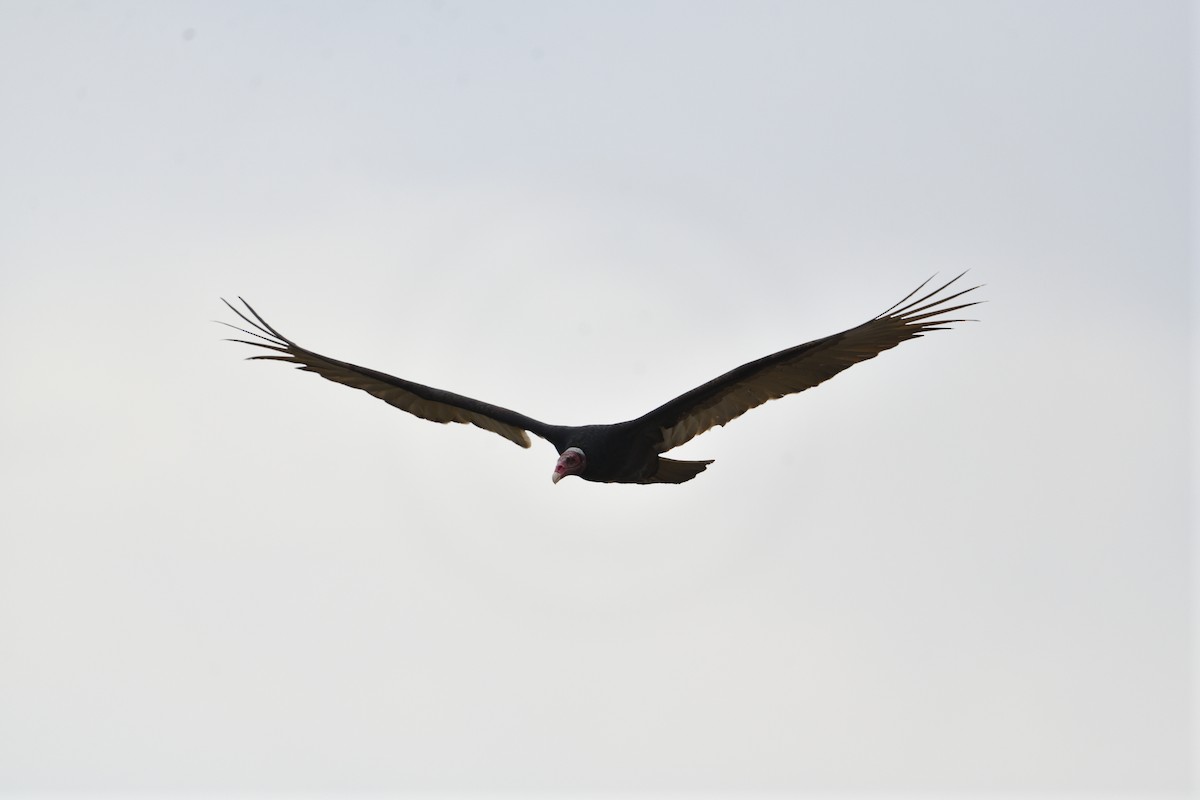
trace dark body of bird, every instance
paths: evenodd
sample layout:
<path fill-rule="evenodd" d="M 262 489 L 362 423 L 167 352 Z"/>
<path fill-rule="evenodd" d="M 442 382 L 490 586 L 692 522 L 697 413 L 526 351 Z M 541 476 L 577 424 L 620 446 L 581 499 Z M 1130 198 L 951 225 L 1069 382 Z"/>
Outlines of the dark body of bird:
<path fill-rule="evenodd" d="M 554 481 L 573 474 L 590 481 L 624 483 L 684 483 L 706 469 L 712 461 L 678 461 L 661 455 L 715 426 L 722 425 L 764 402 L 811 388 L 851 366 L 926 332 L 945 329 L 948 324 L 966 321 L 945 316 L 979 301 L 952 303 L 978 287 L 943 294 L 961 275 L 914 300 L 928 281 L 884 313 L 856 327 L 749 362 L 687 392 L 637 419 L 614 424 L 579 426 L 550 425 L 514 411 L 315 353 L 284 337 L 242 299 L 250 316 L 224 301 L 252 330 L 231 326 L 257 340 L 231 339 L 275 352 L 250 358 L 285 361 L 338 383 L 360 389 L 418 417 L 441 423 L 454 422 L 470 424 L 495 432 L 523 447 L 530 447 L 529 432 L 551 443 L 561 454 L 552 477 Z"/>

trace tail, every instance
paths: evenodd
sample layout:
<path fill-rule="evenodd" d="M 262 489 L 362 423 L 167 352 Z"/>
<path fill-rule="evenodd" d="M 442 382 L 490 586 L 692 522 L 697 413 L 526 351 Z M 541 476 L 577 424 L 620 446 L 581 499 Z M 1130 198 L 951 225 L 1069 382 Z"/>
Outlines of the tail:
<path fill-rule="evenodd" d="M 690 480 L 700 473 L 704 471 L 714 460 L 694 461 L 682 461 L 658 457 L 658 468 L 654 475 L 645 481 L 645 483 L 662 483 L 679 484 Z"/>

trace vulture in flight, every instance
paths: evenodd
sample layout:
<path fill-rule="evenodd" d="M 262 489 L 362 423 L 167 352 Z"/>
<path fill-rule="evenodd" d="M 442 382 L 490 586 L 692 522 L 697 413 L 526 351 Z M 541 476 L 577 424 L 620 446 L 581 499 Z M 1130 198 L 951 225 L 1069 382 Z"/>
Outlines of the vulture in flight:
<path fill-rule="evenodd" d="M 748 362 L 671 400 L 637 419 L 611 424 L 576 426 L 551 425 L 508 409 L 319 354 L 298 345 L 270 325 L 241 297 L 248 315 L 223 299 L 250 329 L 223 323 L 253 338 L 229 340 L 273 351 L 249 358 L 284 361 L 338 383 L 364 391 L 404 411 L 427 420 L 471 424 L 497 434 L 527 449 L 531 444 L 529 432 L 551 443 L 560 454 L 551 477 L 554 483 L 574 474 L 588 481 L 641 484 L 686 482 L 705 470 L 712 460 L 682 461 L 661 456 L 715 426 L 722 426 L 765 402 L 814 387 L 846 369 L 927 332 L 946 329 L 950 323 L 969 321 L 945 316 L 978 303 L 963 297 L 979 286 L 947 291 L 963 274 L 924 294 L 920 294 L 932 278 L 880 315 L 856 327 Z"/>

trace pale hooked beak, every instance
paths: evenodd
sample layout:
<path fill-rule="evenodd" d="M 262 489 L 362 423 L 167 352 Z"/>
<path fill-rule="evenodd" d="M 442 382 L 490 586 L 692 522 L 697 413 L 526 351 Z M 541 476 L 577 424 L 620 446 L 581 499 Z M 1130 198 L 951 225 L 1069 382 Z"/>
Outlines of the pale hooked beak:
<path fill-rule="evenodd" d="M 556 468 L 552 475 L 552 483 L 556 484 L 564 477 L 564 473 L 561 470 L 561 468 Z"/>

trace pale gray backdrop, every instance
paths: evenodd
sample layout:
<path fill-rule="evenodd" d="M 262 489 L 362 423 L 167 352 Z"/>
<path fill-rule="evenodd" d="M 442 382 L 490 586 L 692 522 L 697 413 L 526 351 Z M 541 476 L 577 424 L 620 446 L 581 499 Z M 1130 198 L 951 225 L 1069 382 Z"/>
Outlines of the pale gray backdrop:
<path fill-rule="evenodd" d="M 0 791 L 217 793 L 763 791 L 1183 793 L 1191 780 L 1189 624 L 1189 105 L 1192 9 L 1186 2 L 2 2 L 0 29 Z M 212 319 L 231 319 L 217 297 L 243 294 L 287 334 L 320 351 L 567 424 L 625 420 L 748 359 L 861 323 L 932 275 L 969 270 L 987 300 L 974 323 L 901 346 L 811 392 L 768 405 L 678 451 L 717 463 L 683 487 L 551 484 L 552 448 L 523 451 L 488 432 L 418 421 L 364 395 L 273 364 L 247 363 Z"/>

